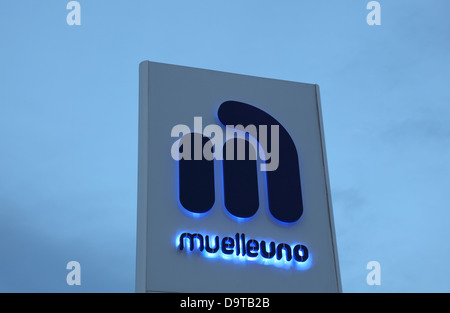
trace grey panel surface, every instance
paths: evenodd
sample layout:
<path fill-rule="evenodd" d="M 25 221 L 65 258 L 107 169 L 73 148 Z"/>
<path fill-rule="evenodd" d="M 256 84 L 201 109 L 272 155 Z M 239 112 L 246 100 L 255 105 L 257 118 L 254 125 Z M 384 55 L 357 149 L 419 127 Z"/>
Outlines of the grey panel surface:
<path fill-rule="evenodd" d="M 193 292 L 340 292 L 340 281 L 328 179 L 321 121 L 319 93 L 316 85 L 270 79 L 150 62 L 140 63 L 139 152 L 137 262 L 136 290 L 141 292 L 158 291 Z M 172 127 L 178 124 L 185 124 L 193 128 L 194 116 L 202 116 L 204 127 L 209 124 L 220 124 L 217 118 L 217 110 L 220 104 L 229 100 L 244 102 L 255 106 L 270 114 L 283 124 L 293 138 L 298 152 L 303 192 L 304 212 L 300 220 L 292 225 L 284 225 L 276 222 L 271 216 L 267 206 L 266 186 L 263 175 L 258 176 L 260 200 L 260 207 L 255 216 L 245 222 L 238 222 L 230 216 L 224 207 L 222 175 L 220 161 L 215 160 L 215 203 L 210 212 L 200 218 L 195 218 L 179 205 L 177 182 L 177 162 L 170 156 L 171 147 L 177 138 L 171 138 Z M 176 250 L 176 236 L 185 231 L 211 235 L 232 236 L 241 232 L 254 239 L 307 245 L 310 253 L 309 269 L 261 264 L 250 260 L 207 258 L 202 255 Z"/>

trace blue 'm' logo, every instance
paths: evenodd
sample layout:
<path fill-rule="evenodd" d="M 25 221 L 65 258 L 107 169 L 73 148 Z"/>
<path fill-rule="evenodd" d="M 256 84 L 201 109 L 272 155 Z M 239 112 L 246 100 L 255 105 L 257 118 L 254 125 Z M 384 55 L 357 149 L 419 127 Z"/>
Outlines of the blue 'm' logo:
<path fill-rule="evenodd" d="M 273 171 L 266 171 L 269 211 L 274 218 L 281 222 L 288 223 L 293 223 L 299 220 L 303 212 L 303 205 L 298 154 L 295 144 L 286 129 L 273 117 L 260 109 L 245 103 L 234 101 L 226 101 L 220 105 L 218 112 L 218 118 L 223 125 L 241 125 L 245 127 L 249 125 L 278 125 L 279 133 L 279 153 L 278 168 Z M 224 157 L 222 162 L 223 170 L 224 194 L 226 210 L 235 217 L 242 218 L 252 217 L 257 211 L 259 207 L 259 201 L 257 177 L 258 170 L 256 161 L 249 158 L 228 160 Z M 180 202 L 185 209 L 193 213 L 206 213 L 211 209 L 215 201 L 214 162 L 204 158 L 192 160 L 179 159 L 179 194 Z M 211 143 L 209 138 L 197 133 L 190 133 L 191 138 L 198 136 L 197 141 L 202 143 L 202 148 Z M 254 147 L 245 139 L 246 156 L 251 154 Z M 223 147 L 223 154 L 226 155 L 228 146 L 226 142 Z M 236 145 L 240 139 L 234 138 Z M 197 140 L 190 140 L 192 145 Z M 269 139 L 268 148 L 271 143 Z"/>

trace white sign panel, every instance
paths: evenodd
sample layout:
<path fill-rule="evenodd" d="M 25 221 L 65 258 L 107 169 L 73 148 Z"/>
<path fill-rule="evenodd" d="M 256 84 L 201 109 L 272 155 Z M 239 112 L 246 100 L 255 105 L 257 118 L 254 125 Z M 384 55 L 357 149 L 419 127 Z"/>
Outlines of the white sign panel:
<path fill-rule="evenodd" d="M 320 108 L 318 85 L 261 78 L 145 61 L 140 64 L 139 107 L 139 153 L 137 254 L 136 291 L 144 292 L 339 292 L 341 289 Z"/>

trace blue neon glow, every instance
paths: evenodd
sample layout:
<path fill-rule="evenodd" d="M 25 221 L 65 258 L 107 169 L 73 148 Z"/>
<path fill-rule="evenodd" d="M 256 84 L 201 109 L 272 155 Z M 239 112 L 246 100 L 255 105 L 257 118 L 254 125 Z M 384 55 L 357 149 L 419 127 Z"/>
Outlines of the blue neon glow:
<path fill-rule="evenodd" d="M 249 141 L 251 145 L 255 148 L 256 153 L 259 158 L 257 157 L 258 172 L 263 172 L 265 192 L 265 199 L 268 207 L 269 205 L 268 186 L 268 182 L 266 168 L 267 161 L 266 152 L 263 147 L 257 139 L 249 133 L 241 130 L 224 125 L 225 130 L 230 129 L 234 133 L 243 135 L 244 140 Z M 259 208 L 253 216 L 246 218 L 237 217 L 233 215 L 227 210 L 225 205 L 225 201 L 223 199 L 223 207 L 229 217 L 239 222 L 244 222 L 250 220 L 260 211 Z M 273 216 L 270 210 L 268 209 L 271 220 L 281 225 L 286 226 L 290 226 L 298 222 L 299 220 L 293 223 L 291 222 L 284 222 L 277 219 Z M 221 166 L 222 170 L 222 189 L 224 188 L 224 184 L 223 179 L 224 179 L 223 166 Z M 216 119 L 223 125 L 219 118 L 217 109 L 216 114 Z M 231 139 L 225 136 L 224 143 Z M 222 194 L 224 195 L 224 189 Z"/>
<path fill-rule="evenodd" d="M 256 138 L 255 138 L 249 133 L 247 133 L 238 129 L 232 128 L 225 125 L 225 129 L 232 129 L 236 134 L 240 133 L 243 137 L 245 141 L 246 139 L 252 145 L 255 150 L 257 156 L 259 151 L 263 152 L 263 157 L 265 160 L 265 153 L 264 149 L 259 150 L 260 145 Z M 226 208 L 225 201 L 225 196 L 223 196 L 222 203 L 223 201 L 223 208 L 227 216 L 239 223 L 245 222 L 250 220 L 260 211 L 259 207 L 255 214 L 249 217 L 239 217 L 235 216 L 229 212 Z M 222 195 L 226 194 L 224 189 L 225 185 L 224 180 L 224 169 L 223 164 L 221 164 L 222 182 Z M 225 132 L 224 144 L 232 138 L 226 138 L 226 134 Z M 218 110 L 216 113 L 216 118 L 220 121 L 218 114 Z M 257 167 L 262 163 L 257 162 Z M 266 181 L 267 181 L 265 173 L 264 175 Z"/>
<path fill-rule="evenodd" d="M 223 210 L 227 216 L 239 223 L 241 223 L 246 222 L 250 220 L 258 213 L 259 209 L 257 210 L 255 214 L 249 217 L 239 217 L 232 214 L 229 211 L 226 207 L 225 202 L 225 191 L 224 172 L 224 168 L 222 163 L 220 167 L 221 171 L 222 175 L 221 174 L 222 184 L 222 206 Z"/>
<path fill-rule="evenodd" d="M 207 216 L 212 210 L 214 208 L 215 204 L 213 206 L 209 211 L 202 213 L 200 213 L 192 212 L 186 209 L 182 204 L 180 198 L 180 188 L 179 190 L 180 183 L 180 179 L 179 172 L 180 162 L 176 160 L 174 160 L 175 166 L 175 178 L 174 180 L 176 184 L 176 192 L 177 204 L 181 211 L 188 216 L 196 219 Z M 178 153 L 177 157 L 179 158 L 179 150 Z"/>
<path fill-rule="evenodd" d="M 177 235 L 175 239 L 175 245 L 178 251 L 192 255 L 196 254 L 212 260 L 216 259 L 220 259 L 237 264 L 250 264 L 255 263 L 263 265 L 269 265 L 284 269 L 293 269 L 302 271 L 310 269 L 313 263 L 311 253 L 304 245 L 300 245 L 306 250 L 303 254 L 303 250 L 299 250 L 299 255 L 304 257 L 307 254 L 306 260 L 298 261 L 294 258 L 293 252 L 295 247 L 300 244 L 288 245 L 292 253 L 292 259 L 288 261 L 286 257 L 286 254 L 283 250 L 281 260 L 277 260 L 277 254 L 270 258 L 266 258 L 261 255 L 260 249 L 257 250 L 257 257 L 249 256 L 247 252 L 243 255 L 243 246 L 240 245 L 240 251 L 239 255 L 236 255 L 237 248 L 235 243 L 234 249 L 232 254 L 227 254 L 223 253 L 221 243 L 224 238 L 229 237 L 235 240 L 237 235 L 241 236 L 246 234 L 237 234 L 234 236 L 226 236 L 222 237 L 217 235 L 213 235 L 197 232 L 182 232 Z M 206 236 L 208 236 L 210 241 L 209 248 L 215 248 L 215 238 L 219 237 L 219 247 L 218 251 L 214 253 L 210 253 L 206 251 Z M 268 244 L 274 240 L 255 240 L 260 243 L 264 241 Z M 245 245 L 248 246 L 248 242 L 254 238 L 245 238 Z M 202 244 L 200 237 L 192 237 L 195 235 L 200 235 L 204 239 Z M 200 248 L 203 243 L 203 251 L 200 251 Z M 182 242 L 180 236 L 185 235 Z M 276 250 L 280 244 L 275 244 Z M 191 247 L 191 242 L 195 246 Z M 181 250 L 180 245 L 184 245 Z M 241 240 L 238 244 L 242 244 Z"/>

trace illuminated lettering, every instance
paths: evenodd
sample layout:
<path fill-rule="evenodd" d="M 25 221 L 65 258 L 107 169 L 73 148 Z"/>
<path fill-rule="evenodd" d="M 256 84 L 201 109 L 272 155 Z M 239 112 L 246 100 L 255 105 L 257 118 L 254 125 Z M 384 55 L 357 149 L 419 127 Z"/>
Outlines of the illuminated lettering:
<path fill-rule="evenodd" d="M 291 245 L 284 243 L 276 243 L 272 240 L 269 244 L 265 240 L 260 241 L 253 239 L 247 239 L 245 234 L 236 233 L 234 237 L 228 236 L 221 238 L 219 236 L 203 235 L 199 233 L 194 233 L 184 232 L 178 236 L 176 242 L 177 248 L 181 251 L 202 252 L 206 252 L 209 257 L 220 254 L 225 257 L 235 256 L 242 260 L 247 260 L 259 259 L 263 261 L 267 261 L 271 260 L 275 262 L 289 263 L 293 261 L 298 264 L 305 263 L 309 258 L 309 253 L 307 247 L 301 244 Z"/>

